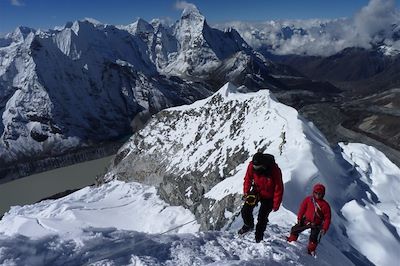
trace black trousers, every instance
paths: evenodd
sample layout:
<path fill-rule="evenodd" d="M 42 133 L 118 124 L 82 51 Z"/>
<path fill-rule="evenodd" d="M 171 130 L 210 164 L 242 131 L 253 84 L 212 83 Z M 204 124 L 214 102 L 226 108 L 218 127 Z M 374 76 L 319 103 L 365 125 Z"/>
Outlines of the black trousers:
<path fill-rule="evenodd" d="M 307 225 L 304 219 L 302 219 L 298 224 L 294 225 L 291 229 L 291 234 L 297 236 L 302 232 L 308 229 L 311 229 L 311 233 L 309 238 L 310 242 L 318 243 L 318 239 L 321 228 L 322 227 L 310 224 Z"/>
<path fill-rule="evenodd" d="M 256 227 L 256 231 L 255 233 L 256 237 L 262 238 L 268 222 L 268 218 L 269 214 L 272 210 L 273 204 L 273 199 L 260 199 L 259 201 L 260 205 L 261 203 L 258 215 L 258 219 Z M 253 210 L 257 204 L 252 206 L 246 203 L 242 206 L 241 214 L 245 225 L 252 228 L 254 227 L 254 223 Z"/>

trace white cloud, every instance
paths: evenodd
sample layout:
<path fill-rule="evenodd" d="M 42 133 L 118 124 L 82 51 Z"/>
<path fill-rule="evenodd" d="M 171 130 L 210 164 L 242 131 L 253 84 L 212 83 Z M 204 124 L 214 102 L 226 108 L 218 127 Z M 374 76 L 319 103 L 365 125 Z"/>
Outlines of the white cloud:
<path fill-rule="evenodd" d="M 19 0 L 11 0 L 11 5 L 16 6 L 23 6 L 24 4 Z"/>
<path fill-rule="evenodd" d="M 196 6 L 194 4 L 184 1 L 177 1 L 175 4 L 175 8 L 178 10 L 183 10 L 187 8 L 190 9 L 196 9 Z"/>
<path fill-rule="evenodd" d="M 354 24 L 357 30 L 360 35 L 364 35 L 370 37 L 380 32 L 390 30 L 390 26 L 395 23 L 398 13 L 396 9 L 396 5 L 394 0 L 371 0 L 368 5 L 362 8 L 354 17 Z"/>
<path fill-rule="evenodd" d="M 263 45 L 271 47 L 275 54 L 300 54 L 328 56 L 336 53 L 348 47 L 357 47 L 370 48 L 372 43 L 380 42 L 384 37 L 386 45 L 390 43 L 395 44 L 392 40 L 392 25 L 400 25 L 400 15 L 399 11 L 396 7 L 395 0 L 370 0 L 368 4 L 357 12 L 352 18 L 329 20 L 320 19 L 267 21 L 260 23 L 235 22 L 219 25 L 216 27 L 223 28 L 230 26 L 238 30 L 242 37 L 253 47 L 257 48 Z"/>

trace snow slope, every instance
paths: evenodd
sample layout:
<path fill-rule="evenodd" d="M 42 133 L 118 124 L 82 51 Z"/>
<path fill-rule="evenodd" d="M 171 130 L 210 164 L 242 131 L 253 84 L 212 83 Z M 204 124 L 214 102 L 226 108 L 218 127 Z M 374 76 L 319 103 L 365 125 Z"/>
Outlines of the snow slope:
<path fill-rule="evenodd" d="M 372 204 L 366 201 L 358 202 L 355 200 L 349 202 L 342 208 L 342 212 L 345 218 L 349 221 L 348 232 L 352 244 L 364 253 L 373 262 L 377 265 L 389 265 L 395 263 L 400 259 L 399 251 L 400 247 L 399 237 L 400 233 L 400 196 L 398 192 L 400 185 L 400 169 L 389 160 L 384 154 L 373 147 L 357 143 L 350 143 L 346 145 L 342 143 L 340 145 L 343 150 L 344 157 L 353 165 L 355 170 L 361 175 L 361 181 L 368 186 L 369 191 L 367 193 L 369 198 L 376 203 Z M 375 229 L 380 227 L 380 231 Z M 377 250 L 377 246 L 382 247 Z"/>
<path fill-rule="evenodd" d="M 127 183 L 116 181 L 97 188 L 86 187 L 73 194 L 55 201 L 43 201 L 33 206 L 13 207 L 1 221 L 1 231 L 10 236 L 17 233 L 36 239 L 50 234 L 61 235 L 65 234 L 69 237 L 73 238 L 80 235 L 85 227 L 98 227 L 102 228 L 113 227 L 123 230 L 133 230 L 148 233 L 160 233 L 166 228 L 172 227 L 176 224 L 181 224 L 193 220 L 194 216 L 182 207 L 173 207 L 160 200 L 156 194 L 156 190 L 152 187 L 144 186 L 138 183 Z M 199 229 L 194 223 L 191 227 L 185 227 L 175 231 L 180 233 L 195 232 Z M 157 221 L 157 227 L 148 221 Z"/>
<path fill-rule="evenodd" d="M 135 183 L 126 183 L 118 181 L 114 181 L 97 188 L 87 187 L 64 198 L 53 201 L 46 201 L 33 205 L 13 208 L 0 222 L 0 264 L 9 265 L 185 265 L 198 265 L 308 265 L 316 260 L 308 255 L 304 251 L 308 236 L 301 236 L 297 244 L 287 244 L 284 238 L 289 229 L 289 223 L 283 224 L 279 220 L 295 219 L 291 213 L 283 210 L 281 214 L 272 215 L 271 224 L 266 233 L 265 242 L 258 244 L 253 242 L 254 234 L 250 234 L 244 237 L 237 237 L 236 228 L 226 231 L 198 232 L 199 225 L 193 221 L 194 217 L 189 211 L 181 207 L 172 207 L 162 202 L 155 194 L 155 188 Z M 316 261 L 321 265 L 331 265 L 329 261 L 340 261 L 342 265 L 351 265 L 351 262 L 327 242 L 323 241 Z"/>
<path fill-rule="evenodd" d="M 398 185 L 400 170 L 376 149 L 360 144 L 340 144 L 340 148 L 332 150 L 320 132 L 311 124 L 300 117 L 295 110 L 276 101 L 268 90 L 245 94 L 231 84 L 227 84 L 211 97 L 193 104 L 169 109 L 156 116 L 122 148 L 121 152 L 130 147 L 130 152 L 136 156 L 144 156 L 158 151 L 166 156 L 164 162 L 181 161 L 177 164 L 169 164 L 171 169 L 181 174 L 179 181 L 187 199 L 176 207 L 166 203 L 165 194 L 160 198 L 160 184 L 150 175 L 142 181 L 153 185 L 130 182 L 113 181 L 96 188 L 85 188 L 64 198 L 20 207 L 14 207 L 0 220 L 0 263 L 8 265 L 73 265 L 80 264 L 103 265 L 263 265 L 267 264 L 278 265 L 395 265 L 399 259 L 400 242 L 398 221 L 400 205 L 396 194 L 390 195 Z M 284 176 L 285 190 L 283 205 L 278 212 L 271 213 L 269 225 L 263 243 L 255 244 L 253 232 L 243 238 L 235 236 L 242 223 L 239 213 L 240 202 L 232 207 L 224 199 L 237 203 L 236 198 L 240 198 L 244 169 L 249 160 L 249 155 L 231 167 L 233 155 L 225 157 L 213 156 L 218 153 L 225 154 L 244 146 L 240 153 L 253 152 L 259 147 L 260 138 L 267 143 L 266 151 L 274 154 Z M 295 222 L 297 209 L 302 198 L 310 193 L 311 186 L 318 181 L 327 185 L 327 200 L 331 204 L 333 213 L 332 225 L 326 236 L 322 238 L 316 260 L 305 253 L 309 233 L 303 233 L 297 243 L 289 244 L 283 239 Z M 223 207 L 222 217 L 213 217 L 225 222 L 221 230 L 198 232 L 207 213 L 191 207 L 189 200 L 197 185 L 193 180 L 209 182 L 204 195 L 197 201 L 211 201 L 216 207 L 219 203 Z M 206 174 L 209 169 L 207 160 L 199 160 L 207 155 L 213 165 L 216 160 L 220 160 L 215 172 L 223 173 L 225 177 L 217 182 L 205 181 L 206 175 L 192 179 L 192 187 L 186 187 L 187 171 L 204 168 Z M 111 177 L 129 170 L 127 163 L 135 164 L 125 152 L 125 157 L 119 160 L 107 177 Z M 165 116 L 170 111 L 187 123 L 173 123 L 171 127 L 166 127 L 173 116 Z M 203 139 L 212 128 L 216 137 L 207 140 Z M 246 117 L 240 118 L 237 106 L 243 106 Z M 232 122 L 237 126 L 234 135 L 230 130 Z M 169 146 L 174 140 L 182 144 L 178 147 Z M 196 142 L 190 141 L 196 138 L 196 131 L 201 133 Z M 140 134 L 147 136 L 138 142 Z M 216 146 L 214 140 L 224 140 Z M 135 149 L 142 147 L 142 155 Z M 223 171 L 230 166 L 232 171 Z M 222 118 L 228 114 L 230 119 Z"/>

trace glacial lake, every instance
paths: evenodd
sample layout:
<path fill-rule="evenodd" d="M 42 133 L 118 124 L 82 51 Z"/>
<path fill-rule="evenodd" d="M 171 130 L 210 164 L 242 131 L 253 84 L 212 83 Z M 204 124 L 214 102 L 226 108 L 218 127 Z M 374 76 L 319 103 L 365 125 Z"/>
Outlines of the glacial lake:
<path fill-rule="evenodd" d="M 96 176 L 105 173 L 107 167 L 110 163 L 114 156 L 109 156 L 103 158 L 76 164 L 25 177 L 0 185 L 0 217 L 6 212 L 8 211 L 11 206 L 31 204 L 43 199 L 64 191 L 80 188 L 94 184 Z"/>

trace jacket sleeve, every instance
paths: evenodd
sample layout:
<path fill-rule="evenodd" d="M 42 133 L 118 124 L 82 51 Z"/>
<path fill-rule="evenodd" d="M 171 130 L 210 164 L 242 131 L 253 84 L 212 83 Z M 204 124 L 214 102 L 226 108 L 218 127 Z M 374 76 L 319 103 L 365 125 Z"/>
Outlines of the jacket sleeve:
<path fill-rule="evenodd" d="M 243 194 L 248 194 L 250 191 L 253 179 L 253 174 L 252 163 L 250 162 L 247 168 L 246 174 L 244 178 L 243 190 Z"/>
<path fill-rule="evenodd" d="M 284 191 L 284 187 L 282 179 L 282 174 L 280 169 L 276 164 L 275 167 L 274 173 L 275 177 L 275 185 L 274 192 L 273 205 L 273 209 L 275 210 L 279 209 L 279 208 L 281 204 Z"/>
<path fill-rule="evenodd" d="M 325 205 L 324 203 L 324 208 L 322 210 L 324 216 L 323 227 L 324 230 L 326 233 L 329 228 L 331 221 L 331 209 L 329 204 L 327 202 Z"/>
<path fill-rule="evenodd" d="M 309 199 L 309 197 L 306 197 L 302 202 L 299 209 L 297 217 L 299 222 L 302 219 L 306 212 L 307 206 Z"/>

